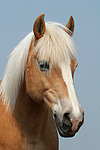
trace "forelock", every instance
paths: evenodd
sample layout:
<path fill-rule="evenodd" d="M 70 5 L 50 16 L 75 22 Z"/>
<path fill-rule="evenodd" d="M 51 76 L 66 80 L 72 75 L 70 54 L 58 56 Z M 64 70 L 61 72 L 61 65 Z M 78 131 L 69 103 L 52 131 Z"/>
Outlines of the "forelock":
<path fill-rule="evenodd" d="M 70 36 L 67 32 L 68 29 L 66 28 L 66 33 L 65 30 L 62 29 L 66 27 L 64 26 L 63 25 L 56 23 L 48 23 L 50 22 L 46 23 L 46 31 L 43 37 L 39 39 L 35 47 L 35 52 L 38 53 L 38 58 L 42 60 L 48 60 L 52 62 L 54 64 L 56 64 L 60 66 L 61 62 L 65 62 L 66 60 L 66 63 L 68 59 L 70 59 L 72 53 L 74 56 L 75 48 L 74 43 L 72 37 L 70 37 Z"/>

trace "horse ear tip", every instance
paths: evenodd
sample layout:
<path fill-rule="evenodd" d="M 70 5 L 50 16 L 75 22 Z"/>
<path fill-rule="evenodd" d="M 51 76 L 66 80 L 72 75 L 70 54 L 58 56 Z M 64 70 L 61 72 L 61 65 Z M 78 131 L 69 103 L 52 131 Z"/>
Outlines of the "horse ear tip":
<path fill-rule="evenodd" d="M 72 15 L 71 14 L 70 19 L 73 19 L 74 20 Z"/>
<path fill-rule="evenodd" d="M 43 14 L 45 13 L 41 14 L 41 16 L 45 17 L 45 14 Z"/>
<path fill-rule="evenodd" d="M 69 20 L 74 23 L 74 19 L 72 15 L 71 15 Z"/>
<path fill-rule="evenodd" d="M 36 20 L 41 19 L 41 18 L 44 19 L 45 15 L 46 14 L 42 14 L 38 16 Z"/>
<path fill-rule="evenodd" d="M 40 15 L 37 17 L 37 19 L 42 18 L 44 19 L 45 15 L 44 13 Z"/>

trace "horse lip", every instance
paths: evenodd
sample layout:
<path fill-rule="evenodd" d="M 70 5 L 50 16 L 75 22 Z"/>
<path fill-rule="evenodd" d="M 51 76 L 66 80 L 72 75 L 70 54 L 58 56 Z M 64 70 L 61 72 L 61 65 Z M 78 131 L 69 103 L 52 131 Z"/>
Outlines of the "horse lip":
<path fill-rule="evenodd" d="M 69 128 L 70 128 L 69 126 L 68 131 L 64 131 L 62 127 L 57 119 L 55 119 L 56 126 L 59 133 L 61 137 L 70 137 L 68 138 L 75 136 L 75 132 L 74 134 L 71 130 L 69 132 Z"/>
<path fill-rule="evenodd" d="M 62 128 L 57 126 L 58 131 L 61 137 L 70 137 L 68 138 L 75 136 L 75 133 L 70 132 L 66 133 Z"/>

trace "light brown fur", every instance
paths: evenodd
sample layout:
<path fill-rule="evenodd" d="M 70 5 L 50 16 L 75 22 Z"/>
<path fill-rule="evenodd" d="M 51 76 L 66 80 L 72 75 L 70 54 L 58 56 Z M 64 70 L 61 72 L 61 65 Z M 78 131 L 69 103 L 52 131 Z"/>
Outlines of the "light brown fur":
<path fill-rule="evenodd" d="M 13 115 L 12 112 L 10 109 L 6 112 L 6 110 L 5 106 L 2 105 L 2 101 L 0 99 L 0 150 L 29 150 L 36 150 L 44 150 L 48 149 L 52 150 L 56 150 L 58 146 L 57 137 L 57 133 L 56 129 L 55 124 L 50 111 L 47 106 L 43 102 L 41 105 L 34 102 L 27 93 L 26 90 L 25 85 L 22 85 L 22 87 L 19 94 L 18 99 L 15 106 L 14 113 Z"/>
<path fill-rule="evenodd" d="M 33 50 L 32 47 L 32 42 L 31 44 L 28 62 L 26 66 L 26 69 L 25 76 L 27 79 L 27 83 L 24 82 L 20 90 L 18 98 L 16 102 L 15 108 L 13 114 L 12 113 L 11 109 L 9 109 L 6 113 L 6 108 L 7 107 L 3 106 L 1 99 L 0 102 L 0 150 L 20 150 L 18 149 L 24 150 L 28 150 L 26 149 L 33 150 L 48 150 L 46 149 L 54 150 L 58 149 L 58 137 L 55 124 L 51 114 L 51 111 L 49 110 L 47 105 L 42 101 L 43 99 L 43 95 L 38 91 L 43 90 L 51 83 L 46 84 L 44 87 L 44 84 L 41 90 L 40 88 L 41 86 L 39 82 L 42 77 L 42 75 L 40 78 L 39 72 L 40 74 L 39 69 L 37 69 L 36 59 L 34 57 L 34 60 L 32 55 L 30 59 L 30 53 L 31 55 Z M 31 77 L 35 78 L 32 83 Z M 35 104 L 35 99 L 39 100 Z M 30 69 L 32 70 L 30 73 Z M 34 68 L 34 69 L 31 68 L 35 67 Z"/>
<path fill-rule="evenodd" d="M 21 83 L 20 88 L 17 99 L 16 100 L 15 106 L 13 112 L 11 107 L 10 105 L 8 110 L 6 110 L 6 105 L 3 105 L 3 97 L 0 96 L 0 150 L 58 150 L 58 136 L 55 121 L 59 124 L 60 124 L 60 128 L 58 130 L 62 127 L 62 131 L 66 131 L 63 133 L 61 133 L 61 135 L 66 137 L 71 135 L 73 137 L 80 127 L 82 125 L 83 117 L 83 111 L 81 107 L 79 109 L 79 118 L 77 119 L 72 112 L 73 112 L 72 104 L 69 96 L 67 86 L 65 82 L 64 81 L 61 70 L 59 66 L 55 66 L 55 64 L 52 64 L 51 59 L 50 62 L 53 66 L 48 71 L 42 72 L 40 69 L 38 64 L 39 60 L 38 55 L 38 50 L 37 53 L 33 50 L 35 47 L 35 45 L 45 32 L 46 28 L 42 28 L 43 32 L 41 31 L 41 33 L 40 38 L 37 33 L 34 35 L 39 37 L 32 38 L 28 55 L 25 69 L 23 82 Z M 72 77 L 73 77 L 75 69 L 77 65 L 77 62 L 74 56 L 72 54 L 70 68 L 71 69 Z M 36 20 L 34 30 L 34 32 L 37 32 L 41 30 L 36 30 L 35 29 L 35 28 L 40 27 L 40 25 L 38 26 L 39 21 L 38 19 L 42 19 L 40 20 L 43 21 L 43 26 L 44 24 L 44 15 L 42 15 Z M 71 121 L 66 115 L 70 113 L 72 116 L 73 130 L 71 130 L 72 126 L 71 127 L 70 121 Z M 60 112 L 56 112 L 58 116 L 58 121 L 55 115 L 55 111 L 54 109 L 57 105 L 57 109 L 61 111 Z M 55 120 L 53 119 L 53 115 L 55 116 Z M 68 132 L 66 128 L 65 128 L 66 126 L 69 130 Z M 80 122 L 81 124 L 80 126 L 78 126 Z M 60 120 L 61 118 L 62 116 L 62 120 Z"/>
<path fill-rule="evenodd" d="M 15 107 L 13 114 L 10 108 L 6 113 L 6 108 L 7 107 L 3 106 L 1 99 L 0 102 L 0 150 L 27 150 L 29 147 L 29 150 L 43 150 L 50 150 L 57 150 L 58 148 L 58 137 L 54 120 L 52 117 L 52 113 L 48 107 L 49 106 L 52 110 L 53 105 L 57 102 L 52 99 L 51 93 L 52 95 L 56 89 L 56 93 L 59 93 L 59 98 L 61 97 L 63 98 L 66 94 L 68 97 L 68 91 L 67 91 L 65 83 L 63 82 L 61 73 L 59 67 L 55 69 L 55 66 L 54 68 L 48 76 L 44 77 L 44 75 L 42 74 L 37 66 L 37 62 L 36 57 L 33 52 L 33 41 L 32 41 L 29 52 L 28 59 L 26 66 L 25 77 L 25 81 L 22 85 L 19 94 Z M 51 101 L 46 101 L 46 103 L 43 100 L 44 97 L 43 93 L 45 93 L 45 96 Z M 71 69 L 73 70 L 73 62 L 72 65 Z M 62 91 L 62 86 L 63 88 L 63 94 Z M 56 98 L 56 95 L 53 96 Z M 47 102 L 48 106 L 46 105 Z M 61 86 L 58 85 L 60 84 Z"/>

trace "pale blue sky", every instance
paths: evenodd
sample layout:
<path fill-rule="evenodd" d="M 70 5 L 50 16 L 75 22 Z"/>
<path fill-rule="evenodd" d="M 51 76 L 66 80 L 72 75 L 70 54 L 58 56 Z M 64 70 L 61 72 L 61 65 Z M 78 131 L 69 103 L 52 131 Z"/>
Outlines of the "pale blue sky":
<path fill-rule="evenodd" d="M 73 15 L 75 22 L 75 32 L 73 37 L 76 44 L 77 49 L 77 53 L 76 55 L 79 65 L 76 71 L 75 76 L 75 85 L 80 104 L 81 104 L 85 112 L 85 122 L 81 130 L 77 133 L 75 137 L 67 139 L 60 138 L 60 150 L 96 150 L 100 150 L 100 92 L 100 0 L 83 0 L 85 1 L 77 0 L 56 0 L 58 1 L 50 0 L 51 1 L 45 0 L 40 1 L 38 0 L 15 0 L 17 1 L 11 0 L 0 0 L 0 79 L 2 79 L 5 68 L 8 58 L 8 56 L 12 50 L 18 43 L 23 38 L 32 30 L 32 25 L 34 21 L 40 14 L 44 13 L 46 14 L 45 19 L 46 21 L 50 20 L 51 21 L 56 21 L 61 23 L 66 24 L 70 16 Z"/>

